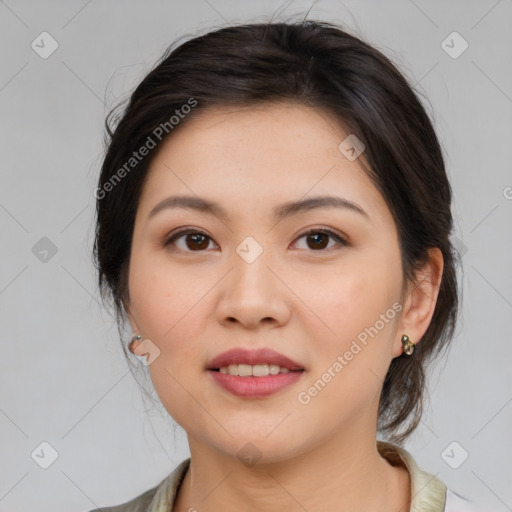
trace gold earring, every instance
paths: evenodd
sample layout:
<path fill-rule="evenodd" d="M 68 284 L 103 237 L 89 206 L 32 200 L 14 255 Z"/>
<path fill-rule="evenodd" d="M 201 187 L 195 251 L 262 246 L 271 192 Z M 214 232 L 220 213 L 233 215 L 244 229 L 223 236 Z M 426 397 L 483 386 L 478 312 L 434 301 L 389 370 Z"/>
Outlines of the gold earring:
<path fill-rule="evenodd" d="M 133 355 L 135 353 L 133 347 L 134 343 L 138 341 L 140 341 L 142 336 L 139 334 L 133 336 L 128 348 Z"/>
<path fill-rule="evenodd" d="M 402 342 L 403 348 L 403 352 L 407 355 L 412 355 L 414 351 L 415 345 L 416 344 L 412 343 L 407 335 L 403 335 L 401 340 Z"/>

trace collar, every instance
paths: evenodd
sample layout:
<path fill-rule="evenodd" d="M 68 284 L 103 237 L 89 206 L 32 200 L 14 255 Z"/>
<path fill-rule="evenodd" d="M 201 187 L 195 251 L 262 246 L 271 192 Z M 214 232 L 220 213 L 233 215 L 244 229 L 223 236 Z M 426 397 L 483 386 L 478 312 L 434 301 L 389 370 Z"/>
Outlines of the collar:
<path fill-rule="evenodd" d="M 403 448 L 383 441 L 377 441 L 377 447 L 380 454 L 392 465 L 401 465 L 407 469 L 409 473 L 411 482 L 411 504 L 409 512 L 444 512 L 445 506 L 447 489 L 444 483 L 434 476 L 420 469 L 410 453 Z"/>
<path fill-rule="evenodd" d="M 381 456 L 394 466 L 401 465 L 408 470 L 411 482 L 411 504 L 409 512 L 444 512 L 447 492 L 446 486 L 435 476 L 420 469 L 409 452 L 399 446 L 383 441 L 377 441 L 377 448 Z M 169 512 L 177 494 L 179 488 L 189 467 L 191 458 L 188 458 L 178 465 L 174 471 L 163 480 L 157 487 L 156 491 L 147 512 Z"/>

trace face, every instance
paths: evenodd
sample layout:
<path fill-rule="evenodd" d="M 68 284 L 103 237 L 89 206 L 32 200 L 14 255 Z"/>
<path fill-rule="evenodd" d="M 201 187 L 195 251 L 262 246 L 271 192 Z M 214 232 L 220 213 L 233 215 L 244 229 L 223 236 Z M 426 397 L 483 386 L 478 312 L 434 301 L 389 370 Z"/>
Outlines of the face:
<path fill-rule="evenodd" d="M 154 157 L 142 193 L 135 223 L 129 271 L 129 317 L 133 331 L 141 335 L 156 356 L 149 366 L 152 382 L 166 410 L 186 431 L 192 448 L 202 447 L 224 456 L 234 456 L 250 441 L 266 461 L 287 460 L 341 435 L 375 434 L 378 403 L 383 380 L 392 358 L 401 353 L 400 322 L 404 288 L 397 230 L 387 204 L 356 160 L 352 160 L 339 150 L 340 143 L 349 135 L 332 117 L 317 110 L 290 103 L 247 109 L 226 108 L 206 111 L 176 131 Z M 235 394 L 218 383 L 243 379 L 209 369 L 212 359 L 236 347 L 248 350 L 271 349 L 298 363 L 302 371 L 271 377 L 249 377 L 256 382 L 253 394 Z M 166 199 L 185 196 L 210 202 L 210 208 L 179 207 Z M 314 203 L 309 200 L 322 197 L 331 199 Z M 270 378 L 273 383 L 266 387 L 262 381 Z M 303 201 L 302 206 L 282 207 Z"/>

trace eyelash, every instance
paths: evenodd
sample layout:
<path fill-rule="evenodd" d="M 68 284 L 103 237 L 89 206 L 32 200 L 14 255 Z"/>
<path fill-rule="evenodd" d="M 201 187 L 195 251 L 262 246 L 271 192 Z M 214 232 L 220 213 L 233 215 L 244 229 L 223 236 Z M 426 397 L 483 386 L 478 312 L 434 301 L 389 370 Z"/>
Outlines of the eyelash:
<path fill-rule="evenodd" d="M 300 235 L 298 239 L 305 237 L 312 234 L 324 234 L 329 236 L 336 241 L 342 246 L 349 246 L 347 240 L 335 232 L 327 228 L 312 228 Z M 185 235 L 192 234 L 199 234 L 204 236 L 213 241 L 213 239 L 203 232 L 195 229 L 185 228 L 167 237 L 164 241 L 163 246 L 168 247 L 178 239 Z M 327 249 L 311 250 L 311 252 L 316 252 L 320 253 L 330 251 L 333 249 L 331 248 Z M 187 250 L 182 252 L 192 253 L 196 252 L 198 253 L 206 251 L 204 250 L 195 251 Z"/>

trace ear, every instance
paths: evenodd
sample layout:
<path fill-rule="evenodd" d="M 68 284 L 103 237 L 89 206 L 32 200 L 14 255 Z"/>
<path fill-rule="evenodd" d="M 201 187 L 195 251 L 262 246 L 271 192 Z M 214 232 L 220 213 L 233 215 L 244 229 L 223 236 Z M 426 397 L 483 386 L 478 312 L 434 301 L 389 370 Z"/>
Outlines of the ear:
<path fill-rule="evenodd" d="M 402 354 L 403 350 L 401 339 L 403 334 L 407 334 L 412 343 L 418 343 L 426 331 L 433 316 L 440 288 L 443 271 L 444 262 L 442 253 L 439 248 L 435 247 L 428 250 L 429 257 L 427 262 L 415 273 L 415 283 L 407 282 L 403 300 L 403 310 L 397 328 L 397 338 L 394 342 L 393 347 L 393 358 Z"/>

